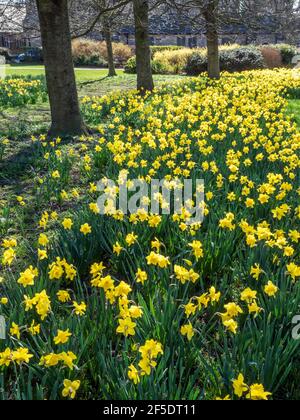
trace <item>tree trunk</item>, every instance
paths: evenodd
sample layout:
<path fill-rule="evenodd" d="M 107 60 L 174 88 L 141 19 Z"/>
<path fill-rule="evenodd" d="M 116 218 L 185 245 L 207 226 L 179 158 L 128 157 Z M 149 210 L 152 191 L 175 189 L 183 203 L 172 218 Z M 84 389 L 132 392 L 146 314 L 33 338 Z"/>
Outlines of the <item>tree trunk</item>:
<path fill-rule="evenodd" d="M 108 63 L 109 72 L 108 77 L 113 77 L 117 75 L 116 73 L 114 61 L 113 48 L 112 44 L 111 31 L 108 23 L 106 19 L 104 19 L 103 22 L 103 35 L 105 39 L 107 51 Z"/>
<path fill-rule="evenodd" d="M 203 13 L 206 21 L 206 29 L 207 45 L 208 67 L 208 74 L 209 78 L 216 79 L 220 79 L 220 65 L 219 50 L 218 27 L 217 16 L 218 0 L 209 0 L 209 1 Z"/>
<path fill-rule="evenodd" d="M 147 91 L 151 91 L 154 89 L 154 85 L 151 66 L 151 54 L 149 34 L 149 4 L 148 0 L 133 0 L 135 27 L 136 55 L 137 79 L 137 89 L 143 92 Z"/>
<path fill-rule="evenodd" d="M 51 110 L 52 124 L 49 133 L 52 136 L 79 135 L 87 132 L 81 116 L 78 98 L 72 54 L 68 6 L 68 0 L 36 0 L 38 11 L 41 33 L 48 91 Z"/>

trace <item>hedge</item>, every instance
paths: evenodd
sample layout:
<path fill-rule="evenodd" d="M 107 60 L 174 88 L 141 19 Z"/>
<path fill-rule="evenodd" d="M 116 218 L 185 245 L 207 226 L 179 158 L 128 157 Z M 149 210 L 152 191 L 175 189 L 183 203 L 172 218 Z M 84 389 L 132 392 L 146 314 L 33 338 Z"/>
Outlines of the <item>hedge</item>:
<path fill-rule="evenodd" d="M 290 65 L 294 56 L 298 52 L 295 47 L 285 44 L 272 45 L 256 46 L 251 45 L 247 46 L 229 45 L 220 46 L 220 66 L 222 71 L 240 71 L 258 69 L 266 67 L 272 68 Z M 169 49 L 162 47 L 158 47 L 153 54 L 152 67 L 154 74 L 171 74 L 186 73 L 193 76 L 201 73 L 207 71 L 207 52 L 205 48 L 191 49 L 179 47 L 175 48 L 171 46 Z M 130 73 L 136 73 L 136 62 L 134 57 L 127 62 L 125 68 L 125 72 Z"/>

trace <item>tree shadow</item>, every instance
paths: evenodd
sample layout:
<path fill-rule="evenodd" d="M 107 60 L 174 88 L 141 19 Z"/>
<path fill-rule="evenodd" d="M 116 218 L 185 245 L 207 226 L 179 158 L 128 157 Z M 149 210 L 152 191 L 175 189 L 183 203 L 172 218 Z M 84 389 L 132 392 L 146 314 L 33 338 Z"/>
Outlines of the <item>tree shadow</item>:
<path fill-rule="evenodd" d="M 2 187 L 17 184 L 25 175 L 29 176 L 32 172 L 32 168 L 38 169 L 39 167 L 38 162 L 40 157 L 38 153 L 39 148 L 38 144 L 31 144 L 26 146 L 19 150 L 14 154 L 6 159 L 0 162 L 0 187 Z"/>
<path fill-rule="evenodd" d="M 100 79 L 89 80 L 84 82 L 80 82 L 77 84 L 81 87 L 92 85 L 92 84 L 104 81 L 105 80 L 110 78 L 111 77 L 107 75 L 107 76 L 104 77 Z"/>

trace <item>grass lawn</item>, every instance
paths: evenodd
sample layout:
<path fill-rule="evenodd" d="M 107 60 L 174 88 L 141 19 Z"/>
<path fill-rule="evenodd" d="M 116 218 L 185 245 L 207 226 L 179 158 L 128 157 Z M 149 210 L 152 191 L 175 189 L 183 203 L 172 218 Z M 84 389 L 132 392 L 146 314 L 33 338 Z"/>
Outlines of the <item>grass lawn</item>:
<path fill-rule="evenodd" d="M 78 87 L 79 95 L 81 97 L 89 95 L 101 96 L 115 90 L 123 90 L 134 89 L 136 86 L 136 75 L 125 74 L 123 70 L 117 69 L 117 77 L 111 78 L 107 77 L 108 69 L 98 69 L 76 68 L 75 70 Z M 8 65 L 5 68 L 5 75 L 8 76 L 16 75 L 29 76 L 38 76 L 46 74 L 43 66 L 25 65 L 16 65 L 12 66 Z M 154 79 L 157 85 L 158 84 L 183 78 L 186 76 L 170 75 L 155 75 Z"/>
<path fill-rule="evenodd" d="M 34 65 L 6 65 L 5 68 L 6 74 L 7 76 L 18 75 L 29 76 L 27 75 L 35 76 L 39 76 L 45 74 L 44 66 Z M 76 77 L 78 82 L 83 82 L 98 79 L 107 75 L 108 69 L 94 69 L 78 68 L 74 71 L 76 71 Z M 123 74 L 123 70 L 117 70 L 117 74 Z"/>
<path fill-rule="evenodd" d="M 102 96 L 110 92 L 115 91 L 128 90 L 136 88 L 136 75 L 122 73 L 115 77 L 103 77 L 98 79 L 83 81 L 80 80 L 78 83 L 78 88 L 79 96 L 82 97 L 87 95 L 90 96 Z M 185 78 L 187 76 L 173 75 L 154 75 L 154 81 L 156 85 L 159 85 L 166 82 L 171 82 Z"/>
<path fill-rule="evenodd" d="M 299 128 L 300 126 L 300 100 L 298 99 L 292 99 L 294 100 L 290 100 L 289 103 L 287 110 L 288 114 L 294 116 L 294 119 L 298 126 Z"/>

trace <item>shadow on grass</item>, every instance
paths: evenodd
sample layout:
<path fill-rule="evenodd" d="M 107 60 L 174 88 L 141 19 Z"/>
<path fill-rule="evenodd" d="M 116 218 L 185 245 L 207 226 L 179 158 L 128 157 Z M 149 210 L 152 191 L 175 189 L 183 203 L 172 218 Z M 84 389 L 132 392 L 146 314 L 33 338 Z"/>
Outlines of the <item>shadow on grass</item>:
<path fill-rule="evenodd" d="M 0 163 L 0 187 L 2 187 L 15 184 L 23 178 L 32 174 L 32 168 L 35 168 L 35 171 L 39 166 L 39 146 L 36 144 L 28 144 L 27 146 L 23 147 L 11 156 L 1 162 Z"/>
<path fill-rule="evenodd" d="M 101 82 L 107 79 L 112 79 L 112 77 L 108 76 L 108 75 L 100 79 L 88 80 L 89 81 L 80 82 L 77 84 L 81 87 L 88 86 L 96 83 Z"/>

